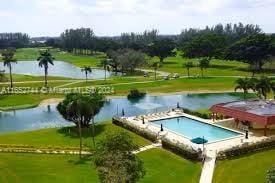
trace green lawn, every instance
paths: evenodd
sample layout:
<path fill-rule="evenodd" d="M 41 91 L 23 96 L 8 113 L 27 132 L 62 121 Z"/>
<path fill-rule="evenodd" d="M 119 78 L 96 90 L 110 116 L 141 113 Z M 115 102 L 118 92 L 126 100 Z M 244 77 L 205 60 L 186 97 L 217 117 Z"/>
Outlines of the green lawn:
<path fill-rule="evenodd" d="M 211 76 L 251 76 L 251 72 L 248 69 L 249 65 L 245 63 L 235 61 L 217 60 L 213 59 L 210 64 L 210 68 L 205 71 L 205 74 Z M 88 65 L 96 68 L 99 64 L 101 59 L 105 57 L 105 54 L 101 53 L 97 53 L 94 55 L 76 55 L 66 52 L 60 51 L 57 49 L 52 49 L 53 56 L 58 60 L 65 61 L 69 62 L 77 66 L 81 66 Z M 164 65 L 159 69 L 161 70 L 173 73 L 178 73 L 182 75 L 187 75 L 187 70 L 183 66 L 183 64 L 189 61 L 193 61 L 196 66 L 198 63 L 198 59 L 194 59 L 182 58 L 180 52 L 174 57 L 169 57 L 164 60 Z M 36 60 L 38 56 L 39 50 L 41 48 L 24 48 L 20 49 L 17 49 L 16 56 L 17 60 Z M 264 71 L 260 74 L 266 73 L 264 74 L 274 75 L 274 64 L 269 64 L 269 63 L 264 66 Z M 195 76 L 200 74 L 200 68 L 195 67 L 190 70 L 191 75 Z M 152 58 L 153 60 L 157 60 L 157 58 Z"/>
<path fill-rule="evenodd" d="M 55 94 L 26 94 L 22 95 L 0 95 L 0 110 L 10 110 L 17 109 L 30 108 L 38 106 L 42 100 L 50 98 L 62 97 L 61 95 Z"/>
<path fill-rule="evenodd" d="M 70 147 L 79 147 L 79 140 L 77 131 L 79 131 L 74 127 L 65 127 L 67 128 L 55 129 L 57 128 L 50 129 L 46 129 L 38 130 L 34 131 L 20 132 L 5 134 L 0 134 L 0 144 L 28 145 L 38 147 L 53 147 L 57 146 Z M 131 135 L 131 136 L 138 145 L 143 146 L 152 143 L 147 140 L 129 131 L 127 131 L 109 122 L 105 122 L 103 123 L 97 123 L 95 128 L 96 136 L 96 142 L 100 141 L 106 134 L 110 133 L 114 133 L 122 131 L 125 131 Z M 92 147 L 91 130 L 87 130 L 83 129 L 83 142 L 84 146 L 88 147 Z"/>
<path fill-rule="evenodd" d="M 254 154 L 239 158 L 231 160 L 218 161 L 215 170 L 213 182 L 216 183 L 239 183 L 237 182 L 244 183 L 259 183 L 266 182 L 266 173 L 268 169 L 275 166 L 275 149 L 271 150 Z"/>
<path fill-rule="evenodd" d="M 89 158 L 79 162 L 78 156 L 68 155 L 49 155 L 27 154 L 18 154 L 0 153 L 0 165 L 1 169 L 0 174 L 0 182 L 6 183 L 7 182 L 20 182 L 24 183 L 35 182 L 53 182 L 51 183 L 60 182 L 92 182 L 94 183 L 99 182 L 97 173 L 91 159 Z M 168 183 L 166 182 L 180 183 L 185 182 L 192 183 L 198 182 L 201 168 L 199 164 L 196 164 L 183 159 L 171 153 L 161 149 L 154 149 L 142 153 L 138 155 L 144 163 L 146 171 L 146 175 L 140 182 L 148 182 Z"/>
<path fill-rule="evenodd" d="M 194 163 L 190 161 L 184 159 L 170 152 L 166 151 L 162 149 L 151 149 L 151 150 L 140 153 L 139 156 L 144 162 L 145 167 L 147 173 L 145 177 L 141 182 L 144 183 L 169 183 L 167 182 L 175 183 L 181 183 L 185 182 L 192 183 L 198 183 L 199 181 L 201 170 L 201 165 L 198 163 Z"/>
<path fill-rule="evenodd" d="M 98 66 L 99 62 L 100 64 L 100 59 L 102 59 L 105 55 L 101 53 L 97 53 L 95 56 L 85 55 L 76 55 L 66 52 L 59 51 L 58 49 L 51 49 L 51 51 L 56 60 L 62 61 L 66 61 L 71 63 L 77 66 L 82 67 L 80 66 L 88 65 L 94 67 Z M 40 48 L 23 48 L 21 49 L 17 49 L 16 54 L 15 56 L 17 60 L 21 61 L 28 60 L 36 60 L 39 55 L 39 52 Z"/>

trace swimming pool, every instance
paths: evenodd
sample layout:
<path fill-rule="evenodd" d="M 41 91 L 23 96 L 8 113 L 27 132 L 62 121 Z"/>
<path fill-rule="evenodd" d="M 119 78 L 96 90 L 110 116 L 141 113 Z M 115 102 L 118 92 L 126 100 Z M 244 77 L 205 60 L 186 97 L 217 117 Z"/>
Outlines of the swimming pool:
<path fill-rule="evenodd" d="M 176 118 L 171 118 L 162 120 L 152 121 L 153 123 L 158 125 L 159 126 L 163 125 L 163 127 L 169 130 L 170 130 L 190 139 L 190 140 L 199 137 L 203 138 L 203 137 L 209 141 L 207 142 L 213 142 L 222 140 L 234 137 L 241 135 L 242 134 L 232 131 L 216 126 L 202 122 L 185 117 L 178 117 Z"/>

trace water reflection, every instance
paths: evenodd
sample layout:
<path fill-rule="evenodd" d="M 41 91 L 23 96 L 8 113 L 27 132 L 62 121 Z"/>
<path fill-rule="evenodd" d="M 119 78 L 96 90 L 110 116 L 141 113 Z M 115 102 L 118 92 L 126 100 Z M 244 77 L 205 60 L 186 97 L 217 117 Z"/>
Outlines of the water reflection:
<path fill-rule="evenodd" d="M 121 115 L 123 109 L 125 116 L 130 116 L 150 113 L 158 111 L 164 111 L 177 106 L 177 102 L 181 106 L 192 110 L 208 108 L 214 104 L 223 102 L 227 102 L 237 100 L 241 98 L 228 94 L 206 94 L 208 95 L 195 94 L 189 95 L 185 94 L 183 95 L 147 96 L 139 100 L 134 102 L 130 101 L 126 98 L 114 99 L 107 101 L 102 109 L 95 119 L 97 122 L 111 119 L 115 115 Z M 50 105 L 48 106 L 38 107 L 31 109 L 18 110 L 7 112 L 0 112 L 0 133 L 7 132 L 27 130 L 46 128 L 50 127 L 54 127 L 67 126 L 72 124 L 67 122 L 66 122 L 62 117 L 56 110 L 56 105 Z"/>

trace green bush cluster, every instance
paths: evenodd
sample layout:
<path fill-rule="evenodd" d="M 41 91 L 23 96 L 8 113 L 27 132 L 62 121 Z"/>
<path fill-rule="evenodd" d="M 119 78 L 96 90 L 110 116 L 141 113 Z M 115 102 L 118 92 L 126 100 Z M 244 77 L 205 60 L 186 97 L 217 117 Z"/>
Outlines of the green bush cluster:
<path fill-rule="evenodd" d="M 138 99 L 144 97 L 146 93 L 141 92 L 137 89 L 131 89 L 130 92 L 127 97 L 129 99 Z"/>
<path fill-rule="evenodd" d="M 200 160 L 200 153 L 189 147 L 183 144 L 175 143 L 170 140 L 166 138 L 162 138 L 162 147 L 175 153 L 183 157 L 184 158 L 194 161 L 196 161 Z"/>
<path fill-rule="evenodd" d="M 153 142 L 156 142 L 157 140 L 157 134 L 152 132 L 149 132 L 145 130 L 137 128 L 127 124 L 128 123 L 122 122 L 120 119 L 114 118 L 112 119 L 112 123 L 116 125 L 126 129 L 135 133 Z"/>
<path fill-rule="evenodd" d="M 211 119 L 212 117 L 212 113 L 209 111 L 205 111 L 201 112 L 199 111 L 195 111 L 185 108 L 180 108 L 182 109 L 184 113 L 199 117 L 205 119 Z M 221 115 L 219 115 L 215 117 L 217 118 L 215 119 L 220 120 L 225 118 L 225 117 Z"/>
<path fill-rule="evenodd" d="M 271 169 L 267 171 L 267 183 L 275 183 L 275 167 L 272 167 Z"/>
<path fill-rule="evenodd" d="M 233 158 L 247 154 L 251 153 L 256 152 L 262 151 L 275 148 L 275 138 L 273 137 L 274 138 L 269 138 L 262 141 L 251 144 L 244 144 L 240 146 L 236 146 L 232 148 L 218 153 L 217 159 L 221 160 L 225 159 L 229 159 Z"/>

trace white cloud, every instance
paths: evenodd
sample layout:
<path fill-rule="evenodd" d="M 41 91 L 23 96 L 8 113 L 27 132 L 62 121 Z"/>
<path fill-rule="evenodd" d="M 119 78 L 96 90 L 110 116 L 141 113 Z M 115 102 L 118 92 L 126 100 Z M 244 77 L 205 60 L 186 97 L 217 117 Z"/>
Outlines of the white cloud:
<path fill-rule="evenodd" d="M 239 22 L 258 24 L 262 26 L 265 31 L 270 32 L 275 32 L 275 22 L 270 21 L 270 17 L 274 17 L 275 13 L 275 0 L 44 0 L 28 0 L 28 4 L 23 0 L 9 0 L 9 2 L 2 2 L 0 9 L 0 22 L 5 25 L 1 27 L 3 31 L 23 31 L 35 36 L 42 35 L 58 35 L 67 28 L 86 27 L 92 27 L 95 31 L 97 35 L 117 35 L 122 32 L 134 31 L 135 32 L 141 32 L 146 29 L 158 28 L 162 34 L 179 33 L 183 28 L 192 27 L 203 27 L 207 25 L 213 25 L 218 23 Z"/>

